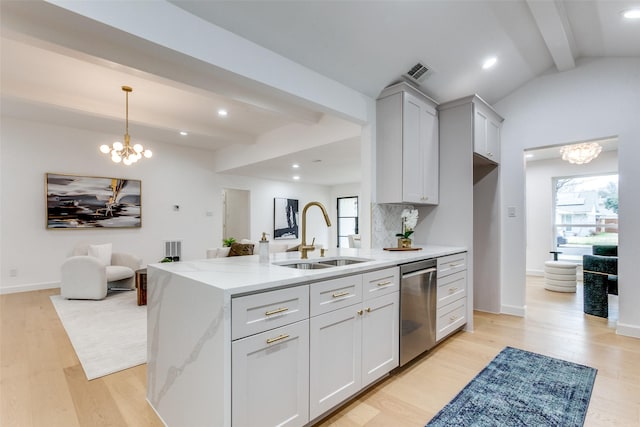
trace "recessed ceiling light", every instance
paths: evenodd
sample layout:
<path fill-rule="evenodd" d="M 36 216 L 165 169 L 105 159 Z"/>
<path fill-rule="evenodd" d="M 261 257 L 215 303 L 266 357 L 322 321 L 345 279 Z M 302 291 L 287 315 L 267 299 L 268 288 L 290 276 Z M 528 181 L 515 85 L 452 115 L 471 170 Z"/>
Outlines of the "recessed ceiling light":
<path fill-rule="evenodd" d="M 534 156 L 534 154 L 528 153 L 529 154 L 525 154 L 525 158 L 533 158 Z"/>
<path fill-rule="evenodd" d="M 486 69 L 490 68 L 495 65 L 497 61 L 497 57 L 490 57 L 485 60 L 482 66 L 483 69 Z"/>
<path fill-rule="evenodd" d="M 299 180 L 300 178 L 301 177 L 296 175 L 292 177 L 294 180 Z"/>
<path fill-rule="evenodd" d="M 640 9 L 631 9 L 623 12 L 623 17 L 629 19 L 640 19 Z"/>
<path fill-rule="evenodd" d="M 298 168 L 301 166 L 298 164 L 292 164 L 292 168 Z"/>
<path fill-rule="evenodd" d="M 185 136 L 189 135 L 188 134 L 188 132 L 184 131 L 180 131 L 180 135 Z"/>
<path fill-rule="evenodd" d="M 223 109 L 219 109 L 218 111 L 218 115 L 221 117 L 226 117 L 228 114 L 227 110 Z"/>

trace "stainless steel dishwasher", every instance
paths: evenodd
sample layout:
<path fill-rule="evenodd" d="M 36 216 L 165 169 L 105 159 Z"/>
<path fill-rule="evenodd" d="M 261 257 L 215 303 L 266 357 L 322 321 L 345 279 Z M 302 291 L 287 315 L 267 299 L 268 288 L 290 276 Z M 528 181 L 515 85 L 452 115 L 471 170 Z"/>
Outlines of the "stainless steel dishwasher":
<path fill-rule="evenodd" d="M 400 265 L 401 278 L 400 289 L 400 366 L 404 365 L 422 353 L 432 348 L 436 343 L 437 271 L 437 262 L 435 258 L 421 261 Z"/>

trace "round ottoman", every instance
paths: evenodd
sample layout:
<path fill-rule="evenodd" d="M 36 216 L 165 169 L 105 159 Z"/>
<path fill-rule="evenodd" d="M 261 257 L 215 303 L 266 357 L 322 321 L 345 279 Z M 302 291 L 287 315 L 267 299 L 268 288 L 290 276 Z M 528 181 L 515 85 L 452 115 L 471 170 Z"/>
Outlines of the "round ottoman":
<path fill-rule="evenodd" d="M 545 261 L 545 289 L 558 292 L 576 292 L 576 271 L 577 265 L 573 263 L 561 261 Z"/>

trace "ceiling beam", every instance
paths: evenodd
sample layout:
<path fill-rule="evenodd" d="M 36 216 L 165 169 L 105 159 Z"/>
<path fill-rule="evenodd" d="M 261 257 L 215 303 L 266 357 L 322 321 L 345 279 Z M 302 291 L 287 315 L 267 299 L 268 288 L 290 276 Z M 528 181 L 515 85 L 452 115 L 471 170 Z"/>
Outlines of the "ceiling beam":
<path fill-rule="evenodd" d="M 572 32 L 562 0 L 526 0 L 541 34 L 558 70 L 563 71 L 571 69 L 575 67 L 575 44 Z"/>

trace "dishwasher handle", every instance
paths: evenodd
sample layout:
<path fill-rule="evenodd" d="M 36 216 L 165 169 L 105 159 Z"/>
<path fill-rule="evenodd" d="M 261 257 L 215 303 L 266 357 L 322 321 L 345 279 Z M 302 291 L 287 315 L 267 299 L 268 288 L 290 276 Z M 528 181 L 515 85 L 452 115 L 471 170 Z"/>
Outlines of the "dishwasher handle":
<path fill-rule="evenodd" d="M 414 276 L 423 275 L 428 273 L 432 273 L 437 271 L 437 268 L 435 267 L 427 269 L 424 270 L 421 270 L 414 272 L 402 275 L 402 279 L 409 278 Z"/>

